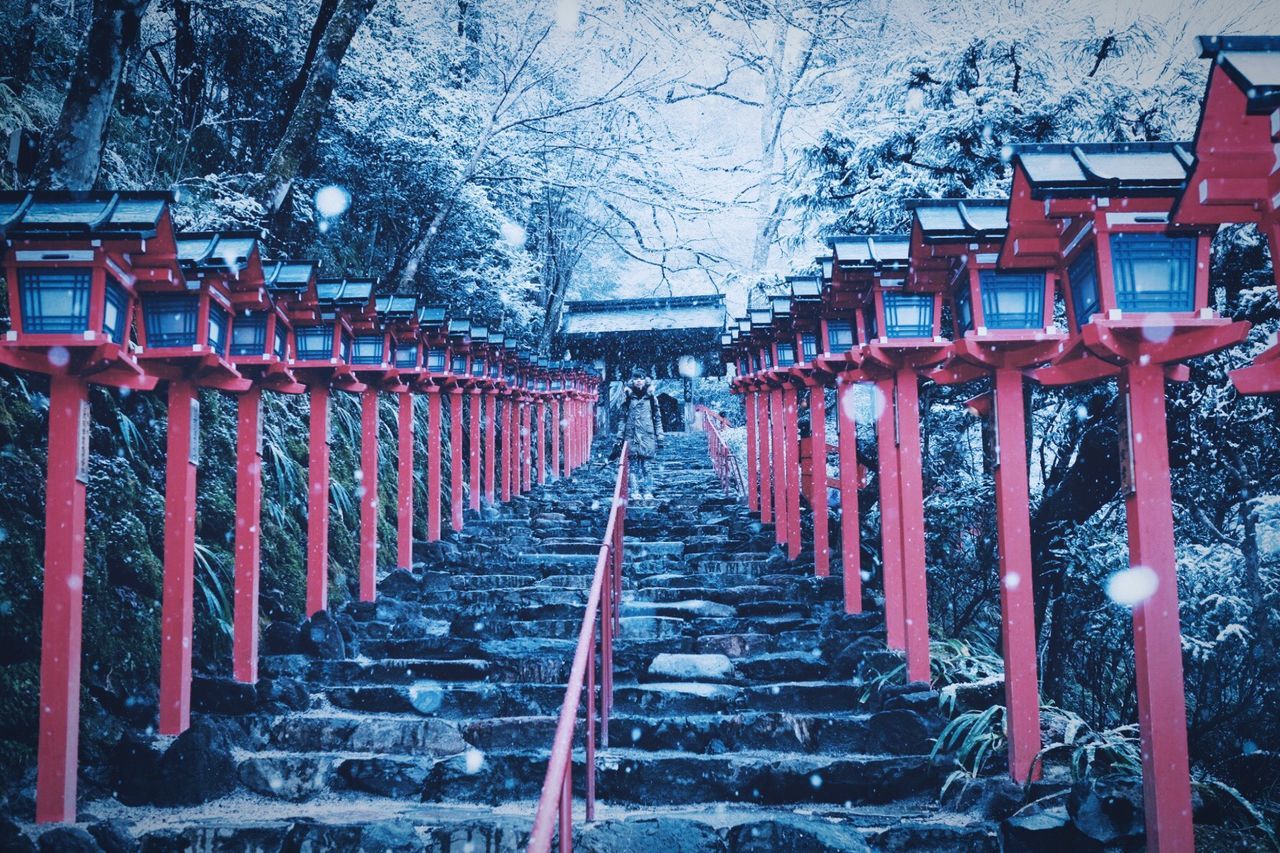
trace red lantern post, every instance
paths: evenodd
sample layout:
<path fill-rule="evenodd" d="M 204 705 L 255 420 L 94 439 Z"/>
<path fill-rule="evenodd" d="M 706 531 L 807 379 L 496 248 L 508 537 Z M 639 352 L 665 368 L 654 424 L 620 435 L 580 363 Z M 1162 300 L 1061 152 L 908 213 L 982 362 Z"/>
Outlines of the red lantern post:
<path fill-rule="evenodd" d="M 1135 652 L 1148 849 L 1162 851 L 1193 849 L 1186 723 L 1164 392 L 1165 378 L 1186 379 L 1186 369 L 1177 363 L 1241 341 L 1249 324 L 1229 322 L 1207 307 L 1210 230 L 1170 227 L 1169 214 L 1183 188 L 1190 158 L 1183 146 L 1172 143 L 1019 146 L 1015 149 L 1013 191 L 1009 209 L 1009 229 L 1000 259 L 1009 268 L 1055 268 L 1066 273 L 1064 293 L 1071 336 L 1050 366 L 1036 370 L 1035 377 L 1046 384 L 1065 384 L 1117 377 L 1127 417 L 1122 428 L 1122 483 L 1125 490 L 1132 571 L 1148 573 L 1156 580 L 1155 593 L 1133 607 Z"/>
<path fill-rule="evenodd" d="M 172 262 L 176 251 L 167 193 L 36 193 L 4 192 L 0 194 L 0 234 L 12 325 L 0 341 L 0 365 L 50 376 L 41 645 L 36 821 L 43 823 L 75 820 L 76 810 L 86 487 L 89 475 L 90 383 L 137 390 L 152 390 L 157 380 L 143 373 L 128 346 L 137 305 L 137 283 L 150 277 L 174 277 Z"/>
<path fill-rule="evenodd" d="M 1000 271 L 996 266 L 1007 228 L 1005 200 L 940 200 L 913 202 L 911 277 L 920 287 L 951 288 L 955 340 L 950 361 L 927 375 L 940 383 L 969 381 L 991 372 L 994 390 L 986 407 L 994 427 L 993 464 L 995 481 L 1002 631 L 1010 776 L 1021 784 L 1038 774 L 1034 763 L 1041 747 L 1034 590 L 1032 565 L 1026 425 L 1024 415 L 1023 371 L 1051 360 L 1067 336 L 1053 326 L 1054 276 L 1050 270 Z"/>

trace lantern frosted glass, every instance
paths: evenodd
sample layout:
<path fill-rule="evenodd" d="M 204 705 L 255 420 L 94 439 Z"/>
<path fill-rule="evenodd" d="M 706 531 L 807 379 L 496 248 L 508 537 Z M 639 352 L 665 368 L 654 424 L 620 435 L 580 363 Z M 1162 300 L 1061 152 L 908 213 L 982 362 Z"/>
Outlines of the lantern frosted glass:
<path fill-rule="evenodd" d="M 817 336 L 814 332 L 805 332 L 801 334 L 801 340 L 803 360 L 806 362 L 810 361 L 818 355 Z"/>
<path fill-rule="evenodd" d="M 1044 313 L 1044 298 L 1045 280 L 1043 274 L 1029 273 L 1009 273 L 984 270 L 979 273 L 979 282 L 985 326 L 990 329 L 1015 330 L 1043 328 L 1045 324 Z"/>
<path fill-rule="evenodd" d="M 852 350 L 854 341 L 852 322 L 845 320 L 830 320 L 827 324 L 828 350 L 834 354 L 843 354 Z"/>
<path fill-rule="evenodd" d="M 426 367 L 429 372 L 436 373 L 442 373 L 446 371 L 446 354 L 444 350 L 438 349 L 432 349 L 427 352 L 426 363 Z"/>
<path fill-rule="evenodd" d="M 123 287 L 113 277 L 107 276 L 106 284 L 103 331 L 112 342 L 122 345 L 125 341 L 127 333 L 128 315 L 128 296 Z"/>
<path fill-rule="evenodd" d="M 196 295 L 157 295 L 145 295 L 142 300 L 148 348 L 189 347 L 196 344 L 199 301 Z"/>
<path fill-rule="evenodd" d="M 266 350 L 267 318 L 265 314 L 255 312 L 244 314 L 235 318 L 232 329 L 231 340 L 231 356 L 252 356 L 265 354 Z"/>
<path fill-rule="evenodd" d="M 342 332 L 339 342 L 339 355 L 341 360 L 345 363 L 350 363 L 351 352 L 352 348 L 352 341 L 351 336 L 344 332 Z"/>
<path fill-rule="evenodd" d="M 221 306 L 211 303 L 209 307 L 207 337 L 207 343 L 214 351 L 220 354 L 226 354 L 228 314 Z"/>
<path fill-rule="evenodd" d="M 383 361 L 384 340 L 382 335 L 369 334 L 355 336 L 351 359 L 352 364 L 370 365 L 379 364 Z"/>
<path fill-rule="evenodd" d="M 1110 236 L 1111 258 L 1118 308 L 1125 312 L 1188 312 L 1194 310 L 1195 275 L 1197 239 L 1193 237 L 1175 237 L 1150 233 L 1115 233 Z"/>
<path fill-rule="evenodd" d="M 1076 332 L 1099 311 L 1096 255 L 1091 247 L 1080 255 L 1067 269 L 1068 286 L 1072 296 L 1072 301 L 1074 308 Z"/>
<path fill-rule="evenodd" d="M 22 315 L 21 319 L 24 334 L 80 334 L 88 330 L 91 272 L 85 269 L 20 270 L 18 281 Z"/>
<path fill-rule="evenodd" d="M 276 326 L 274 335 L 273 350 L 276 357 L 282 362 L 286 360 L 288 348 L 287 342 L 288 332 L 286 327 L 278 320 Z"/>
<path fill-rule="evenodd" d="M 395 366 L 399 368 L 411 369 L 417 366 L 417 345 L 411 342 L 396 343 L 394 360 Z"/>
<path fill-rule="evenodd" d="M 295 332 L 296 339 L 297 357 L 299 361 L 328 361 L 333 355 L 333 327 L 327 326 L 306 326 L 297 328 Z"/>
<path fill-rule="evenodd" d="M 932 337 L 934 300 L 930 294 L 885 293 L 883 296 L 887 338 L 911 338 Z"/>
<path fill-rule="evenodd" d="M 466 356 L 454 356 L 452 359 L 452 363 L 451 372 L 458 375 L 465 375 L 468 373 Z"/>
<path fill-rule="evenodd" d="M 471 370 L 471 375 L 475 377 L 484 377 L 486 373 L 486 363 L 482 360 L 477 360 L 472 363 Z"/>
<path fill-rule="evenodd" d="M 779 367 L 787 367 L 794 366 L 795 362 L 795 347 L 791 344 L 783 344 L 781 343 L 777 345 L 777 361 Z"/>

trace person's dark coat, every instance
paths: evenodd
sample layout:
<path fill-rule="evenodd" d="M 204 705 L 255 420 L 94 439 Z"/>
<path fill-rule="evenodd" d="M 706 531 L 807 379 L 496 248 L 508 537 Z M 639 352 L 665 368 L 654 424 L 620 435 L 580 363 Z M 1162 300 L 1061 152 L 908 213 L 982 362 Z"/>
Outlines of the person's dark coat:
<path fill-rule="evenodd" d="M 660 408 L 651 386 L 647 385 L 643 394 L 637 395 L 634 389 L 628 384 L 624 397 L 620 422 L 620 436 L 623 441 L 629 442 L 629 452 L 632 457 L 644 459 L 653 458 L 656 454 L 657 447 L 664 435 L 661 422 Z"/>

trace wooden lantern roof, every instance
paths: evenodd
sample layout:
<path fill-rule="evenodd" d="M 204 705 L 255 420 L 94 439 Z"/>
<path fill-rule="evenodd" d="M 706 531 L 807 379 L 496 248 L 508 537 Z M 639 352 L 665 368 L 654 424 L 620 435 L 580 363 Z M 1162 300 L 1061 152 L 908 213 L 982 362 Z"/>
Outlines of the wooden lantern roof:
<path fill-rule="evenodd" d="M 172 242 L 173 232 L 169 212 L 172 194 L 167 192 L 134 191 L 80 192 L 56 191 L 0 191 L 0 235 L 6 239 L 55 240 L 111 239 L 128 240 L 153 240 L 159 238 L 168 243 Z"/>
<path fill-rule="evenodd" d="M 1280 36 L 1240 35 L 1199 36 L 1203 58 L 1212 58 L 1247 97 L 1247 112 L 1252 115 L 1267 115 L 1280 108 Z"/>
<path fill-rule="evenodd" d="M 372 279 L 331 278 L 318 280 L 316 284 L 317 302 L 326 309 L 361 308 L 369 303 L 375 283 Z"/>

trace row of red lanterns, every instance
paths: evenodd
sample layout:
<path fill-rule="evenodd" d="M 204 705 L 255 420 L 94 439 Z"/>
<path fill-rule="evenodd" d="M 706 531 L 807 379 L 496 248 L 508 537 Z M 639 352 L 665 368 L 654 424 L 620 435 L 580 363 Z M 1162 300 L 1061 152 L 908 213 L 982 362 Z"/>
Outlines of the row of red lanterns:
<path fill-rule="evenodd" d="M 1201 37 L 1203 55 L 1214 60 L 1195 143 L 1014 145 L 1010 198 L 908 201 L 913 223 L 909 234 L 838 236 L 819 276 L 790 278 L 790 293 L 750 312 L 721 337 L 725 360 L 736 366 L 735 389 L 746 396 L 749 502 L 794 558 L 800 554 L 800 484 L 814 508 L 815 572 L 829 572 L 824 387 L 837 388 L 843 577 L 846 611 L 861 610 L 854 391 L 858 383 L 875 384 L 886 643 L 905 652 L 909 680 L 930 680 L 918 384 L 922 377 L 945 385 L 991 375 L 994 389 L 969 404 L 992 424 L 1010 774 L 1020 782 L 1034 777 L 1041 747 L 1023 378 L 1058 386 L 1115 377 L 1122 392 L 1121 460 L 1132 570 L 1154 577 L 1155 591 L 1133 609 L 1148 849 L 1170 851 L 1194 848 L 1165 405 L 1165 382 L 1188 379 L 1184 361 L 1241 342 L 1250 325 L 1220 317 L 1209 305 L 1210 243 L 1219 223 L 1254 223 L 1267 235 L 1280 282 L 1280 59 L 1280 37 Z M 1279 344 L 1231 375 L 1239 393 L 1280 393 Z M 798 436 L 799 391 L 809 388 L 811 439 L 803 444 Z M 1055 296 L 1060 293 L 1066 316 L 1055 318 Z M 944 305 L 953 326 L 943 335 Z"/>
<path fill-rule="evenodd" d="M 588 458 L 598 377 L 581 365 L 533 357 L 501 334 L 404 295 L 375 296 L 373 280 L 320 278 L 312 261 L 266 261 L 252 232 L 174 233 L 167 194 L 142 192 L 66 193 L 0 193 L 0 231 L 11 318 L 0 345 L 0 364 L 51 376 L 37 797 L 38 821 L 68 821 L 75 816 L 84 552 L 84 509 L 89 457 L 89 384 L 145 391 L 167 384 L 168 416 L 159 729 L 177 735 L 189 726 L 200 387 L 236 393 L 238 402 L 233 672 L 240 681 L 257 681 L 258 606 L 263 390 L 310 394 L 306 615 L 327 608 L 328 571 L 330 396 L 334 389 L 361 395 L 359 597 L 371 602 L 376 594 L 378 393 L 399 395 L 397 567 L 412 567 L 414 392 L 428 396 L 428 539 L 441 538 L 443 398 L 450 406 L 450 522 L 455 531 L 464 526 L 463 403 L 469 397 L 469 508 L 510 498 L 553 476 L 569 474 Z"/>

